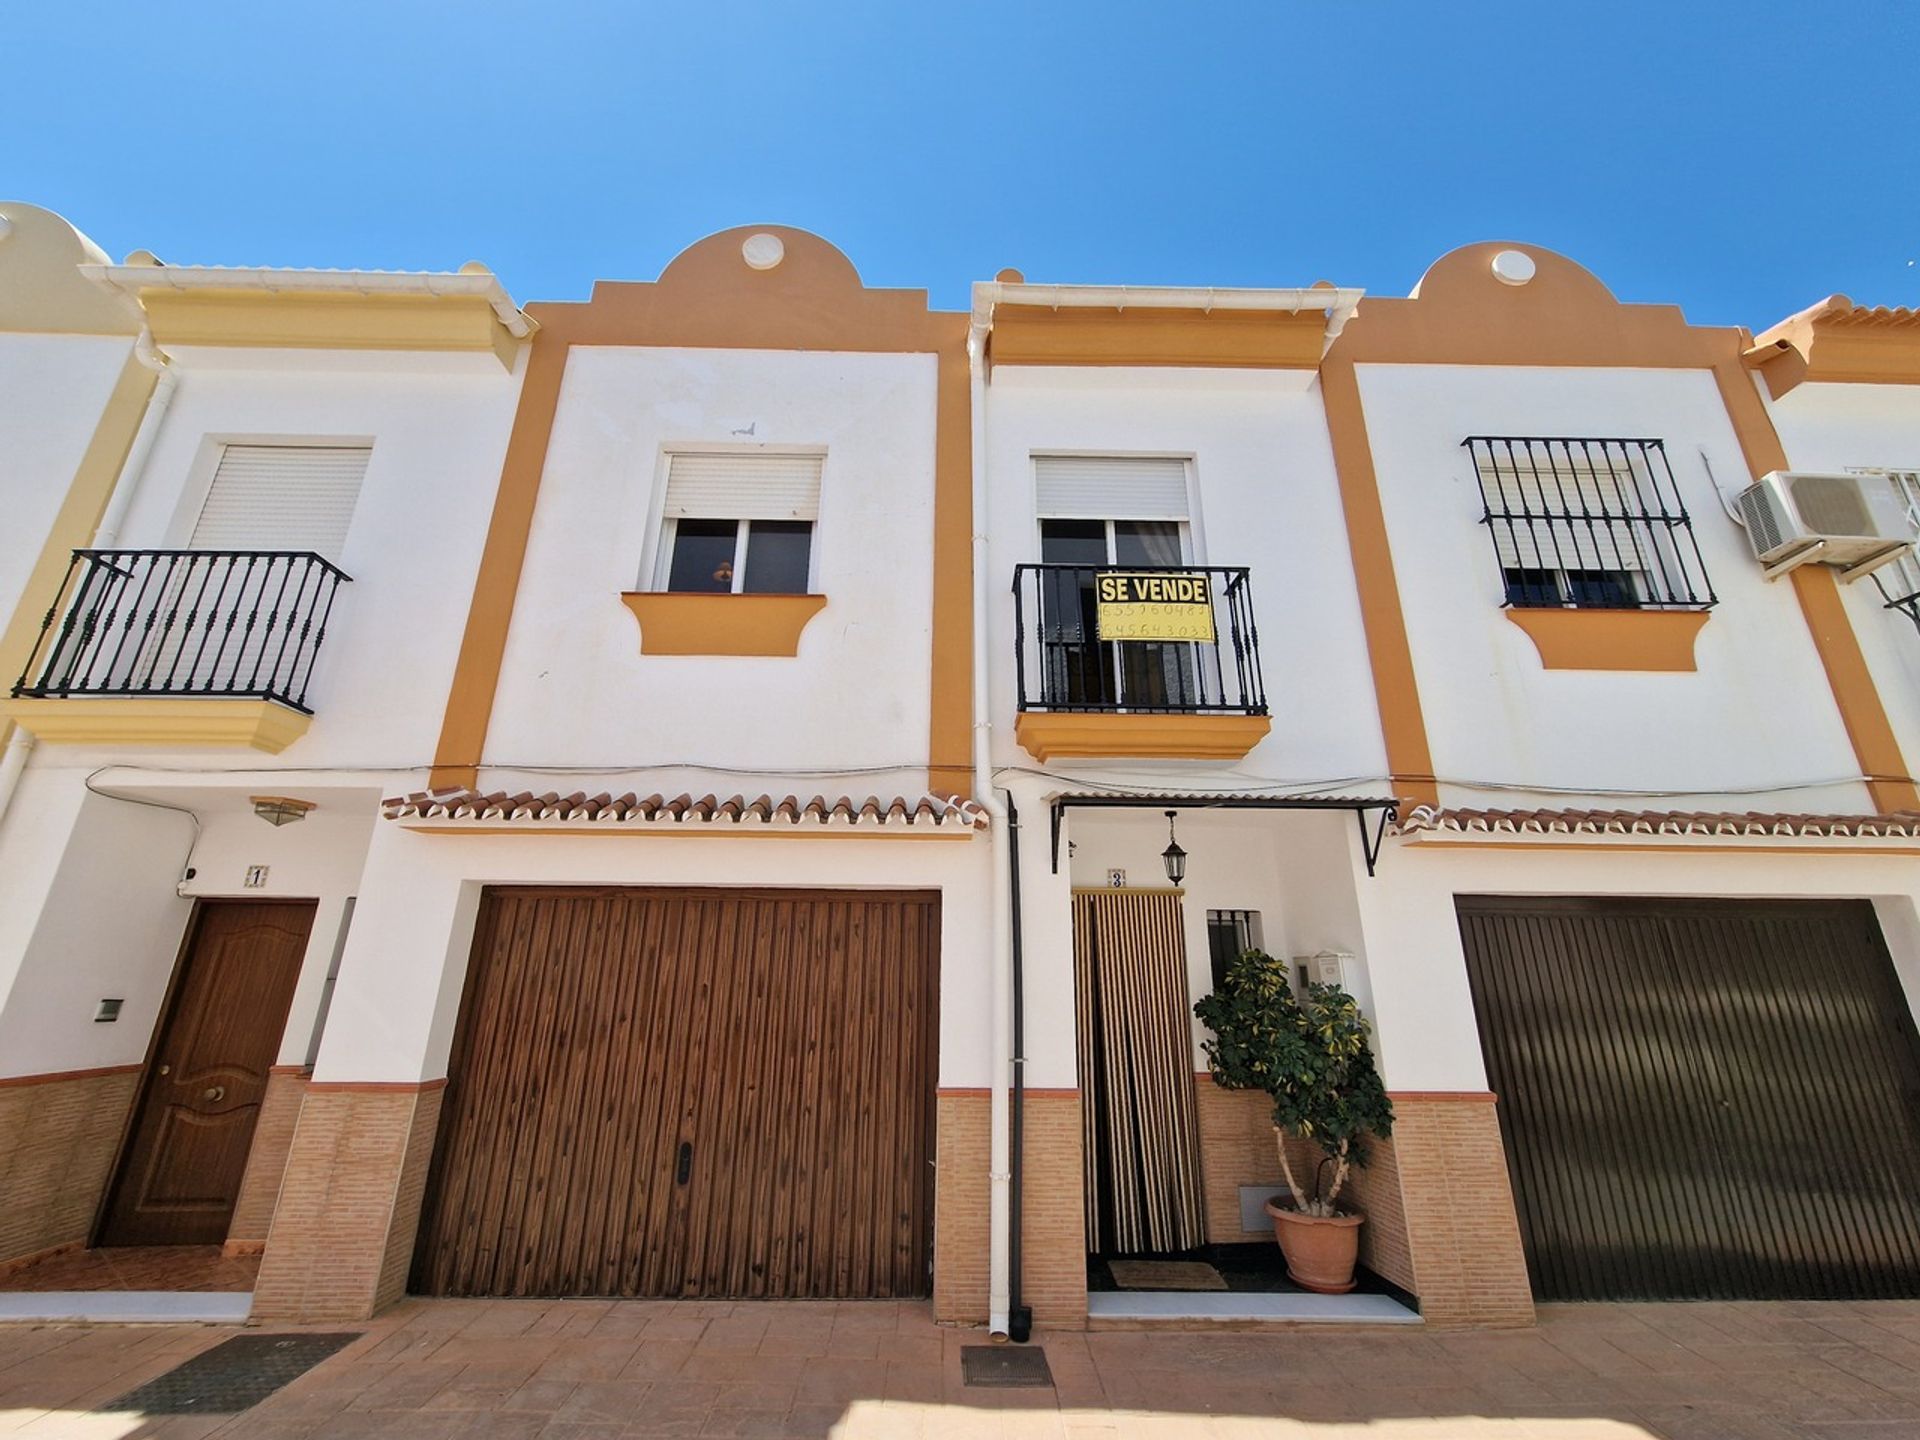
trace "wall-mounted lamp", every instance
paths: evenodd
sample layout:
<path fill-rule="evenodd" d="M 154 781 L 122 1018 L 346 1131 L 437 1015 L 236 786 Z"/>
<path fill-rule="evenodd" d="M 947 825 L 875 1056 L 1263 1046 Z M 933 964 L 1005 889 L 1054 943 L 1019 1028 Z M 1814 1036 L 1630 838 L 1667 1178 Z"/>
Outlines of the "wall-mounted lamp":
<path fill-rule="evenodd" d="M 1186 874 L 1187 852 L 1178 845 L 1174 832 L 1174 821 L 1177 811 L 1169 810 L 1165 812 L 1169 822 L 1169 844 L 1162 853 L 1162 857 L 1166 873 L 1171 884 L 1175 886 L 1181 885 Z"/>
<path fill-rule="evenodd" d="M 271 796 L 252 796 L 251 802 L 254 813 L 277 828 L 304 819 L 308 813 L 316 807 L 316 803 L 289 797 Z"/>

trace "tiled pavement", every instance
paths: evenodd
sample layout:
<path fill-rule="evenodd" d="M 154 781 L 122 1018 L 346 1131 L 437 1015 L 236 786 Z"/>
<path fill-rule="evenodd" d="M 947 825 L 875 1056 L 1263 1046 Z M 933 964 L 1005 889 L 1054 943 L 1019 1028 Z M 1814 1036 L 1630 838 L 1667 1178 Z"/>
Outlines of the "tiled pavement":
<path fill-rule="evenodd" d="M 1138 1436 L 1261 1437 L 1344 1436 L 1391 1440 L 1494 1436 L 1557 1440 L 1817 1436 L 1843 1440 L 1920 1438 L 1920 1303 L 1546 1306 L 1535 1330 L 1491 1332 L 1295 1330 L 1278 1333 L 1114 1332 L 1040 1335 L 1057 1385 L 1049 1391 L 968 1389 L 961 1384 L 959 1350 L 982 1336 L 935 1326 L 925 1305 L 411 1301 L 364 1327 L 365 1337 L 240 1417 L 97 1414 L 92 1409 L 234 1332 L 193 1327 L 0 1327 L 0 1436 L 187 1439 L 215 1435 L 241 1440 L 613 1440 L 652 1435 L 762 1435 L 1090 1440 Z"/>

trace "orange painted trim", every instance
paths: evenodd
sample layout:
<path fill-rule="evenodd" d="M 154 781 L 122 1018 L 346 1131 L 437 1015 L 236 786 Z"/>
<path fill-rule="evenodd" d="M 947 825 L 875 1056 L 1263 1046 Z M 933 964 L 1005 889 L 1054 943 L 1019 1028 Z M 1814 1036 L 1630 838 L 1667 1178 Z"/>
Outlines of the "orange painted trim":
<path fill-rule="evenodd" d="M 1078 1099 L 1082 1092 L 1077 1088 L 1035 1088 L 1029 1087 L 1022 1092 L 1025 1099 Z M 942 1099 L 952 1098 L 989 1099 L 993 1091 L 985 1087 L 941 1087 L 936 1090 L 936 1097 Z"/>
<path fill-rule="evenodd" d="M 1417 1102 L 1459 1102 L 1492 1104 L 1497 1102 L 1497 1095 L 1489 1091 L 1463 1092 L 1390 1091 L 1387 1096 L 1396 1103 Z"/>
<path fill-rule="evenodd" d="M 0 1077 L 0 1087 L 34 1085 L 74 1081 L 140 1072 L 144 1067 L 140 1064 L 125 1065 L 59 1072 L 48 1072 L 22 1076 Z"/>
<path fill-rule="evenodd" d="M 302 1065 L 276 1065 L 269 1068 L 269 1075 L 289 1075 L 307 1077 L 313 1073 L 311 1067 Z"/>
<path fill-rule="evenodd" d="M 1324 309 L 1298 312 L 1182 309 L 1127 310 L 1004 304 L 995 308 L 989 353 L 994 364 L 1095 366 L 1277 368 L 1313 369 L 1319 362 L 1325 346 L 1327 319 Z"/>
<path fill-rule="evenodd" d="M 449 1083 L 446 1077 L 420 1082 L 335 1081 L 311 1082 L 308 1087 L 308 1093 L 423 1093 L 445 1087 Z"/>
<path fill-rule="evenodd" d="M 1272 731 L 1270 716 L 1114 713 L 1106 714 L 1021 712 L 1016 719 L 1015 734 L 1019 744 L 1042 762 L 1065 757 L 1212 759 L 1231 760 L 1242 758 Z"/>
<path fill-rule="evenodd" d="M 802 632 L 813 617 L 828 604 L 825 594 L 702 594 L 663 592 L 622 592 L 621 600 L 640 624 L 640 654 L 650 656 L 726 656 L 795 657 Z"/>
<path fill-rule="evenodd" d="M 1323 403 L 1332 448 L 1382 733 L 1394 790 L 1412 806 L 1439 807 L 1439 795 L 1412 656 L 1356 372 L 1352 361 L 1330 355 L 1321 368 Z"/>
<path fill-rule="evenodd" d="M 966 351 L 968 316 L 955 314 L 927 317 L 939 346 L 936 420 L 928 789 L 936 795 L 972 798 L 973 566 L 971 377 Z"/>
<path fill-rule="evenodd" d="M 1695 640 L 1709 618 L 1709 611 L 1670 611 L 1619 609 L 1559 609 L 1510 607 L 1504 611 L 1507 620 L 1525 632 L 1533 643 L 1546 670 L 1666 672 L 1695 672 Z"/>
<path fill-rule="evenodd" d="M 477 781 L 566 365 L 573 345 L 934 354 L 937 358 L 934 525 L 932 544 L 933 617 L 930 674 L 929 789 L 967 799 L 971 789 L 971 429 L 966 314 L 930 311 L 925 290 L 868 289 L 844 255 L 819 237 L 788 227 L 749 225 L 709 236 L 681 253 L 654 283 L 599 282 L 585 304 L 536 304 L 526 310 L 542 327 L 534 336 L 429 781 L 434 788 L 473 787 Z M 754 271 L 741 259 L 741 242 L 761 230 L 781 238 L 786 257 L 772 270 Z"/>
<path fill-rule="evenodd" d="M 1920 809 L 1920 790 L 1913 779 L 1844 606 L 1833 571 L 1824 565 L 1810 564 L 1793 569 L 1789 577 L 1827 676 L 1834 701 L 1875 805 L 1882 814 Z M 1728 354 L 1712 369 L 1731 423 L 1753 478 L 1790 467 L 1776 428 L 1737 352 Z"/>

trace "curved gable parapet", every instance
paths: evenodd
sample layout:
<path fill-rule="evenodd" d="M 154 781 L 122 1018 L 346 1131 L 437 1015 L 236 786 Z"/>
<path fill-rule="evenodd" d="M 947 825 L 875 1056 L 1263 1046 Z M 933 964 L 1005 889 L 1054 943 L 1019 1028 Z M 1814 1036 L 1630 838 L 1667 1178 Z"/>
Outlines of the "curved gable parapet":
<path fill-rule="evenodd" d="M 559 331 L 546 342 L 732 348 L 936 351 L 964 342 L 965 316 L 929 310 L 926 290 L 868 288 L 845 253 L 818 235 L 786 225 L 745 225 L 711 234 L 680 252 L 653 282 L 598 281 L 588 302 L 528 306 L 542 324 Z"/>
<path fill-rule="evenodd" d="M 96 244 L 57 213 L 24 202 L 0 201 L 0 331 L 37 333 L 135 335 L 143 322 L 138 304 L 90 281 L 78 270 L 82 264 L 110 264 L 109 257 Z"/>
<path fill-rule="evenodd" d="M 1691 326 L 1678 306 L 1622 303 L 1598 277 L 1573 260 L 1545 247 L 1517 242 L 1489 241 L 1465 245 L 1442 256 L 1429 267 L 1407 299 L 1364 298 L 1333 350 L 1354 362 L 1622 366 L 1658 368 L 1707 368 L 1738 354 L 1743 337 L 1738 329 Z"/>

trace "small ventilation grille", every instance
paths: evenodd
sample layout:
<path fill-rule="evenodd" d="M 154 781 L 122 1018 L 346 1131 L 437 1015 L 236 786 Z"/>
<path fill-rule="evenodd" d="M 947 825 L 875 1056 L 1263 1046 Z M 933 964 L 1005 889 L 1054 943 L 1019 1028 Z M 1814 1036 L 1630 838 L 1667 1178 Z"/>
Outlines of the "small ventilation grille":
<path fill-rule="evenodd" d="M 1801 475 L 1790 482 L 1792 500 L 1807 528 L 1823 536 L 1872 537 L 1878 535 L 1878 528 L 1861 492 L 1860 483 L 1851 476 Z"/>

